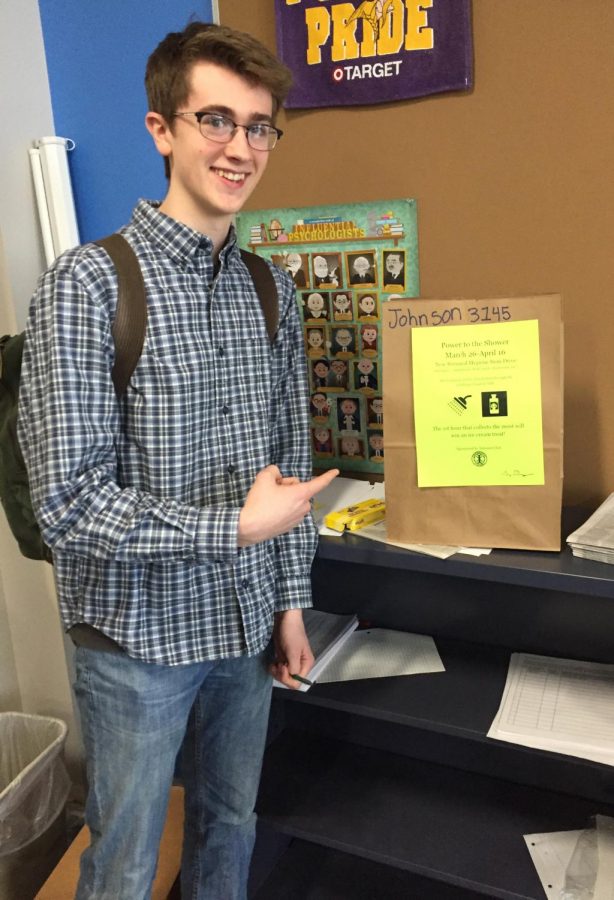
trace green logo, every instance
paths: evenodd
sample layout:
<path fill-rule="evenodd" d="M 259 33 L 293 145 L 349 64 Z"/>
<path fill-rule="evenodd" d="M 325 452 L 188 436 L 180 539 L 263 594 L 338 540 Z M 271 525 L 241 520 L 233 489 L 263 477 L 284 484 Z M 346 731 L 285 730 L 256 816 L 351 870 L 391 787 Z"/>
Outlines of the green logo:
<path fill-rule="evenodd" d="M 482 451 L 477 451 L 472 454 L 471 460 L 473 464 L 478 467 L 484 466 L 487 462 L 487 455 Z"/>

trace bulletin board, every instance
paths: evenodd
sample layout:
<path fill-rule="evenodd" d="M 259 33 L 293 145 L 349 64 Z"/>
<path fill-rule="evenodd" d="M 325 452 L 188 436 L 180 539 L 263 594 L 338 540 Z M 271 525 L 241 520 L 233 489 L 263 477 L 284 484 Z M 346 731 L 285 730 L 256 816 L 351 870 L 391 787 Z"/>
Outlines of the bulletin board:
<path fill-rule="evenodd" d="M 566 3 L 564 17 L 560 0 L 471 1 L 475 80 L 473 90 L 384 104 L 281 112 L 275 123 L 285 132 L 248 204 L 251 209 L 365 201 L 388 197 L 415 197 L 419 205 L 420 286 L 421 298 L 486 298 L 561 293 L 566 327 L 565 362 L 565 504 L 595 507 L 614 490 L 614 367 L 612 363 L 612 330 L 614 326 L 614 256 L 610 240 L 614 229 L 614 115 L 614 80 L 611 76 L 614 35 L 614 3 L 610 0 L 591 0 L 590 4 Z M 218 0 L 222 24 L 248 30 L 276 51 L 274 0 Z M 431 25 L 436 3 L 426 8 Z"/>
<path fill-rule="evenodd" d="M 335 467 L 348 475 L 383 476 L 384 461 L 384 420 L 382 361 L 382 307 L 393 297 L 418 297 L 419 288 L 416 200 L 403 199 L 351 204 L 247 211 L 236 218 L 239 245 L 263 256 L 290 273 L 295 283 L 309 376 L 310 434 L 314 468 L 319 471 Z"/>

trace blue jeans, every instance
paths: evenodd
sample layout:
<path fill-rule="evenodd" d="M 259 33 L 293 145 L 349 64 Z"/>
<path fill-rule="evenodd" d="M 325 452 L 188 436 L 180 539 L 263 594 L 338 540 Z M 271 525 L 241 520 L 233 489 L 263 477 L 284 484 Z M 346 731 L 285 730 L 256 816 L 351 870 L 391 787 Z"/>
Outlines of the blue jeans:
<path fill-rule="evenodd" d="M 245 900 L 248 873 L 255 835 L 255 804 L 266 735 L 272 680 L 266 668 L 265 655 L 171 667 L 147 663 L 123 655 L 78 647 L 76 653 L 76 691 L 86 752 L 89 789 L 85 815 L 92 837 L 91 847 L 83 853 L 76 900 L 146 900 L 150 895 L 178 751 L 182 749 L 181 773 L 185 791 L 185 823 L 181 883 L 183 900 Z"/>

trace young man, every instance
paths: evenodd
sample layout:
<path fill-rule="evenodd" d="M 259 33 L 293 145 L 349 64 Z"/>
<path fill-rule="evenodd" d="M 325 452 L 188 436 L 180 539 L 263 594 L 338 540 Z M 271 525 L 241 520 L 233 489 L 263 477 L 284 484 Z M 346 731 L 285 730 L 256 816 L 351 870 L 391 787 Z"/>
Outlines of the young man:
<path fill-rule="evenodd" d="M 316 541 L 309 500 L 334 477 L 335 471 L 311 480 L 307 390 L 302 335 L 291 276 L 273 268 L 279 299 L 279 331 L 271 349 L 255 288 L 238 251 L 232 221 L 261 178 L 279 135 L 274 119 L 289 87 L 289 73 L 257 40 L 226 28 L 193 23 L 182 32 L 168 35 L 149 58 L 146 76 L 149 107 L 145 122 L 170 178 L 162 204 L 140 201 L 123 233 L 137 253 L 147 287 L 148 317 L 145 346 L 125 395 L 118 402 L 111 379 L 114 348 L 110 330 L 118 300 L 115 270 L 103 249 L 90 244 L 66 253 L 42 276 L 31 308 L 21 384 L 19 435 L 29 471 L 34 505 L 46 542 L 51 546 L 62 617 L 76 644 L 76 688 L 86 752 L 89 789 L 86 816 L 93 842 L 82 858 L 78 900 L 140 900 L 149 896 L 176 758 L 179 748 L 187 803 L 181 892 L 194 900 L 244 898 L 255 827 L 254 807 L 266 730 L 272 675 L 293 688 L 313 662 L 300 610 L 310 604 L 309 574 Z M 273 660 L 264 654 L 273 632 Z"/>

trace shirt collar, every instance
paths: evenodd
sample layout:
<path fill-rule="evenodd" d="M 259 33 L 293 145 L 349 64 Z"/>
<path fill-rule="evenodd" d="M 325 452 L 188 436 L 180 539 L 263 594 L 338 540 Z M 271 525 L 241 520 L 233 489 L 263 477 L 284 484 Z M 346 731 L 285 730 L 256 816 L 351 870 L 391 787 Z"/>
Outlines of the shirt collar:
<path fill-rule="evenodd" d="M 133 211 L 132 222 L 147 239 L 158 246 L 177 265 L 187 267 L 198 262 L 203 256 L 211 258 L 214 245 L 209 237 L 159 211 L 160 202 L 141 199 Z M 240 253 L 237 243 L 235 226 L 231 225 L 226 242 L 220 252 L 220 261 L 226 267 L 234 266 L 240 262 Z"/>

